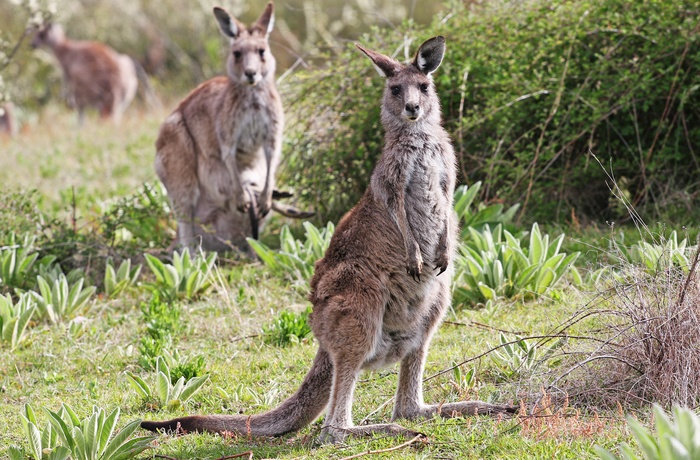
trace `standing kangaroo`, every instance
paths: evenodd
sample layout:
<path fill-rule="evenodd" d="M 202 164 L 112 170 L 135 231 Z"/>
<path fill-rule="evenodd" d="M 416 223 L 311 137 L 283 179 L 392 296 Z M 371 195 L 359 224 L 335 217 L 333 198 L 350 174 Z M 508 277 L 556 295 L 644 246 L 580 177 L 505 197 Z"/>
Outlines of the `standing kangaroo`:
<path fill-rule="evenodd" d="M 62 70 L 64 91 L 70 105 L 78 110 L 80 124 L 84 122 L 84 113 L 87 108 L 96 108 L 102 118 L 112 118 L 115 122 L 119 122 L 123 113 L 132 101 L 137 91 L 138 85 L 137 67 L 134 61 L 128 56 L 118 53 L 103 43 L 71 40 L 67 38 L 61 26 L 57 24 L 47 24 L 38 30 L 32 41 L 32 47 L 46 46 L 52 51 L 59 63 Z"/>
<path fill-rule="evenodd" d="M 364 197 L 339 223 L 324 258 L 317 262 L 311 285 L 310 299 L 313 304 L 312 329 L 319 343 L 319 351 L 309 372 L 297 392 L 272 411 L 252 416 L 190 416 L 163 422 L 142 422 L 142 428 L 193 431 L 231 432 L 259 436 L 276 436 L 297 430 L 314 420 L 327 407 L 327 412 L 321 433 L 323 442 L 340 442 L 348 435 L 363 435 L 376 432 L 412 436 L 417 434 L 394 423 L 353 426 L 351 412 L 354 390 L 361 370 L 382 368 L 397 362 L 401 363 L 392 419 L 427 417 L 438 414 L 444 417 L 516 411 L 516 407 L 474 401 L 426 405 L 423 400 L 422 377 L 429 342 L 451 302 L 450 285 L 453 270 L 451 262 L 456 245 L 457 223 L 452 207 L 456 160 L 447 132 L 442 128 L 439 102 L 431 76 L 441 63 L 445 49 L 445 39 L 439 36 L 423 42 L 411 64 L 404 65 L 386 56 L 359 46 L 387 80 L 382 102 L 381 119 L 386 132 L 385 146 Z"/>
<path fill-rule="evenodd" d="M 178 228 L 178 243 L 183 246 L 192 246 L 200 238 L 204 249 L 215 249 L 216 240 L 231 240 L 245 244 L 245 236 L 251 236 L 244 223 L 250 211 L 251 224 L 265 216 L 273 206 L 272 197 L 275 185 L 275 174 L 280 157 L 284 116 L 281 101 L 275 85 L 275 60 L 270 51 L 268 37 L 273 27 L 273 4 L 269 3 L 257 21 L 247 28 L 222 8 L 215 7 L 214 12 L 221 30 L 230 40 L 230 51 L 227 63 L 227 76 L 211 79 L 193 90 L 163 123 L 156 144 L 155 170 L 166 188 L 174 209 Z M 203 226 L 212 230 L 210 238 Z"/>

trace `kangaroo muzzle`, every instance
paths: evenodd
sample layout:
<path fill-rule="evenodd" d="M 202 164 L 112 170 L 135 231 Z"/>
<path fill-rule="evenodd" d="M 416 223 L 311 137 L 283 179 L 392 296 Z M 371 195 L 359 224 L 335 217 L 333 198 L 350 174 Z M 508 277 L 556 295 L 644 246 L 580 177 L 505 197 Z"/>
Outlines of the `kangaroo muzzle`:
<path fill-rule="evenodd" d="M 407 120 L 412 121 L 417 121 L 423 113 L 419 104 L 414 102 L 410 102 L 405 104 L 403 115 Z"/>

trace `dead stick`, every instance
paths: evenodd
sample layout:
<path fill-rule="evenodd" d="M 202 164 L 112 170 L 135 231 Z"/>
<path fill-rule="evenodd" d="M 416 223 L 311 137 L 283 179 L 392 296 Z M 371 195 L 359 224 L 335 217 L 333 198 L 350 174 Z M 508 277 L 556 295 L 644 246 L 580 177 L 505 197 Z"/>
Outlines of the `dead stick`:
<path fill-rule="evenodd" d="M 224 460 L 236 458 L 239 458 L 247 455 L 249 460 L 253 460 L 253 451 L 247 451 L 239 454 L 221 457 L 215 460 Z"/>
<path fill-rule="evenodd" d="M 400 445 L 389 448 L 374 451 L 370 450 L 341 459 L 342 460 L 348 460 L 358 458 L 367 455 L 371 455 L 375 454 L 386 453 L 398 450 L 408 446 L 421 439 L 425 439 L 425 435 L 419 434 L 410 440 Z"/>

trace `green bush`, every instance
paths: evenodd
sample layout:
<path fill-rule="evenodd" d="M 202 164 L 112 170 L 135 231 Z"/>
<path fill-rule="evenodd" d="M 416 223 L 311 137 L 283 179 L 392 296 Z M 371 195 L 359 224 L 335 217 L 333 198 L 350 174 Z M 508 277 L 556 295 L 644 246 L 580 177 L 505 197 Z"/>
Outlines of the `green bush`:
<path fill-rule="evenodd" d="M 700 114 L 694 109 L 700 102 L 700 50 L 696 26 L 700 5 L 692 0 L 631 2 L 624 0 L 580 1 L 572 2 L 536 0 L 527 2 L 497 1 L 480 4 L 453 2 L 452 15 L 437 17 L 432 26 L 416 31 L 410 23 L 393 29 L 377 30 L 359 40 L 365 45 L 403 60 L 405 43 L 410 42 L 411 54 L 422 40 L 440 33 L 447 38 L 447 54 L 435 77 L 442 104 L 446 128 L 451 132 L 459 159 L 461 182 L 482 181 L 489 186 L 482 191 L 480 199 L 522 203 L 521 213 L 530 221 L 564 220 L 572 214 L 598 218 L 602 215 L 615 217 L 605 173 L 588 152 L 593 152 L 610 167 L 636 205 L 662 203 L 692 204 L 698 166 L 692 145 L 700 145 Z M 294 122 L 289 129 L 286 178 L 325 219 L 336 219 L 357 201 L 366 188 L 369 175 L 381 151 L 383 133 L 379 123 L 379 99 L 385 82 L 353 46 L 349 45 L 341 55 L 329 59 L 327 67 L 298 74 L 295 83 L 300 95 L 289 111 Z"/>

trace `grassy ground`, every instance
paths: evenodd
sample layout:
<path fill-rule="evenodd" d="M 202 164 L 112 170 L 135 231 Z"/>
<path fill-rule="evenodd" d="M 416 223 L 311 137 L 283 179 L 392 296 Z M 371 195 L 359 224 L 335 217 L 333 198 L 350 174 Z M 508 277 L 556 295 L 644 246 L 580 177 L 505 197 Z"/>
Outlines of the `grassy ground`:
<path fill-rule="evenodd" d="M 149 299 L 144 286 L 112 301 L 100 296 L 85 314 L 90 319 L 85 333 L 78 337 L 68 334 L 63 326 L 33 325 L 28 340 L 14 352 L 0 346 L 0 447 L 26 444 L 19 415 L 24 403 L 56 410 L 65 402 L 84 417 L 94 404 L 108 409 L 121 408 L 119 427 L 134 419 L 161 419 L 193 413 L 256 413 L 275 406 L 298 387 L 318 347 L 313 340 L 283 348 L 265 344 L 259 333 L 281 310 L 303 311 L 309 302 L 285 281 L 270 275 L 260 263 L 241 262 L 219 266 L 220 277 L 213 291 L 202 299 L 182 304 L 181 321 L 184 326 L 173 339 L 180 354 L 203 355 L 210 380 L 185 406 L 174 410 L 155 410 L 141 400 L 127 382 L 125 372 L 130 370 L 150 382 L 153 376 L 138 365 L 138 346 L 145 329 L 139 305 Z M 103 201 L 117 198 L 156 178 L 152 166 L 156 132 L 166 113 L 147 113 L 131 108 L 120 127 L 90 119 L 80 128 L 72 114 L 53 108 L 42 116 L 43 126 L 30 126 L 17 139 L 1 141 L 0 179 L 7 190 L 38 188 L 43 209 L 60 217 L 70 210 L 75 188 L 76 207 L 85 218 Z M 378 458 L 483 458 L 506 459 L 543 458 L 571 459 L 594 458 L 593 445 L 609 447 L 631 440 L 621 414 L 614 412 L 598 414 L 569 410 L 566 417 L 554 414 L 543 420 L 519 418 L 503 420 L 490 417 L 402 422 L 407 426 L 425 433 L 429 440 L 371 457 Z M 548 333 L 583 304 L 585 296 L 563 284 L 554 299 L 500 304 L 495 310 L 459 310 L 450 313 L 433 341 L 427 363 L 426 378 L 479 354 L 498 342 L 499 330 L 517 331 L 524 336 Z M 318 422 L 295 434 L 276 439 L 225 438 L 210 435 L 160 436 L 141 458 L 218 458 L 251 450 L 255 458 L 339 458 L 398 446 L 407 440 L 389 438 L 351 439 L 339 446 L 320 446 L 315 442 L 321 426 Z M 477 371 L 476 384 L 469 389 L 455 385 L 452 371 L 425 381 L 425 400 L 436 402 L 475 398 L 515 403 L 534 394 L 531 382 L 498 379 L 493 362 L 487 357 L 461 367 L 465 373 L 473 364 Z M 358 388 L 354 408 L 355 423 L 389 421 L 397 375 L 397 368 L 364 374 Z M 48 419 L 40 410 L 37 415 L 42 424 Z"/>

